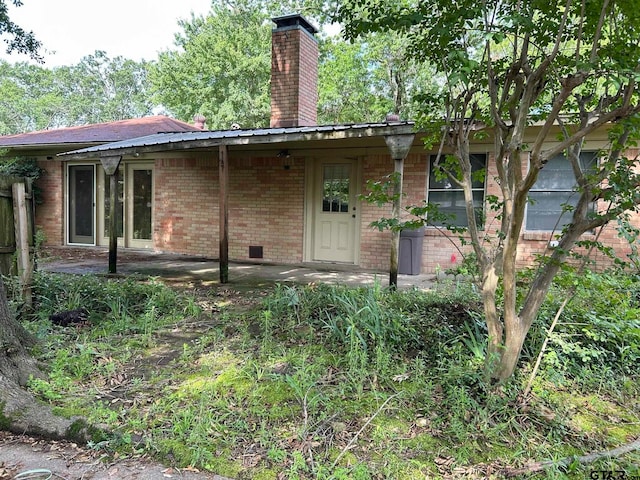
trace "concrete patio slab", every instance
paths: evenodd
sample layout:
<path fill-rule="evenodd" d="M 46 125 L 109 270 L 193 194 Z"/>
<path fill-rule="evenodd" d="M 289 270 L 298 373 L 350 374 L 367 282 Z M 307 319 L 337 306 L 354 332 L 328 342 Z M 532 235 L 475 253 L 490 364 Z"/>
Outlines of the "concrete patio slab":
<path fill-rule="evenodd" d="M 280 265 L 271 264 L 231 263 L 229 269 L 229 284 L 253 283 L 262 281 L 278 283 L 290 282 L 303 284 L 314 283 L 323 283 L 344 284 L 353 286 L 378 284 L 388 286 L 388 273 L 365 270 L 350 265 L 328 264 Z M 172 281 L 191 282 L 210 285 L 219 283 L 219 263 L 213 259 L 183 255 L 123 249 L 118 251 L 117 274 L 125 276 L 133 275 L 154 276 Z M 38 263 L 39 270 L 62 273 L 106 275 L 108 270 L 108 249 L 99 247 L 48 247 Z M 435 275 L 398 275 L 399 288 L 430 289 L 435 281 Z"/>

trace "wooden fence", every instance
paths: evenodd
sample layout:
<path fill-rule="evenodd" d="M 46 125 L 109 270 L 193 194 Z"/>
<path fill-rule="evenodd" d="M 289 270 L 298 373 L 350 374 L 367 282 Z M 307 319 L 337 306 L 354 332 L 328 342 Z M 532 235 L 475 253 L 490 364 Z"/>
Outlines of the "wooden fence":
<path fill-rule="evenodd" d="M 10 176 L 0 176 L 0 275 L 20 275 L 23 285 L 28 288 L 33 267 L 32 255 L 34 244 L 34 207 L 32 183 L 30 179 Z"/>

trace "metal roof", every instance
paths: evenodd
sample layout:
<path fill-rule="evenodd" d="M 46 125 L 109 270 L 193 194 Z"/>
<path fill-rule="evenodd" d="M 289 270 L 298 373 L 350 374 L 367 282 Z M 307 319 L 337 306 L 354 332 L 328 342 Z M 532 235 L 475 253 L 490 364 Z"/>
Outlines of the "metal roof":
<path fill-rule="evenodd" d="M 58 155 L 79 158 L 89 158 L 110 155 L 122 155 L 140 153 L 215 147 L 222 144 L 231 145 L 248 145 L 276 143 L 294 141 L 330 140 L 356 138 L 367 138 L 414 133 L 414 122 L 386 122 L 379 123 L 272 128 L 243 130 L 200 131 L 186 132 L 160 133 L 66 152 Z"/>

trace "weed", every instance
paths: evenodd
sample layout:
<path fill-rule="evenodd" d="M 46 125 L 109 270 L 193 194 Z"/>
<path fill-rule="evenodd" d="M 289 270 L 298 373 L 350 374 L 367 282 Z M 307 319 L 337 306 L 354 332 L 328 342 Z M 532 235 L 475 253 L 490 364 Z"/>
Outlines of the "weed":
<path fill-rule="evenodd" d="M 526 346 L 517 375 L 499 390 L 485 381 L 483 362 L 486 352 L 486 338 L 477 291 L 470 284 L 441 281 L 433 292 L 389 291 L 378 286 L 354 289 L 336 285 L 276 286 L 255 311 L 234 304 L 233 296 L 225 296 L 224 309 L 212 320 L 202 319 L 202 333 L 193 340 L 176 343 L 172 352 L 162 352 L 172 361 L 160 363 L 152 360 L 160 344 L 160 330 L 175 329 L 189 316 L 200 316 L 196 300 L 180 295 L 153 279 L 146 281 L 107 281 L 102 279 L 38 274 L 37 289 L 40 312 L 23 320 L 26 326 L 41 337 L 44 346 L 35 352 L 50 369 L 47 380 L 32 380 L 30 389 L 66 415 L 80 413 L 118 433 L 104 448 L 110 452 L 154 455 L 180 467 L 189 465 L 232 477 L 310 479 L 434 478 L 451 476 L 458 471 L 560 457 L 616 446 L 640 435 L 637 326 L 640 280 L 609 273 L 584 275 L 571 308 L 567 309 L 525 406 L 520 395 L 531 360 L 537 353 L 547 324 L 566 287 L 579 279 L 566 277 L 554 287 Z M 52 328 L 47 316 L 69 306 L 82 306 L 90 311 L 90 325 L 80 330 Z M 556 478 L 588 475 L 588 468 L 573 464 L 569 469 L 551 468 L 544 474 Z M 640 458 L 635 454 L 596 467 L 629 470 Z"/>

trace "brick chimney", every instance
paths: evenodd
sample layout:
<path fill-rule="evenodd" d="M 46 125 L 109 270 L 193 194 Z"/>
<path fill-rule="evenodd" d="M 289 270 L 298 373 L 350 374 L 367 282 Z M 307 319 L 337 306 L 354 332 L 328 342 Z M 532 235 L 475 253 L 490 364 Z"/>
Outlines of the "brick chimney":
<path fill-rule="evenodd" d="M 271 19 L 276 25 L 272 32 L 271 104 L 270 127 L 286 127 L 309 126 L 317 125 L 318 79 L 318 43 L 314 35 L 318 30 L 299 14 L 294 14 Z"/>

